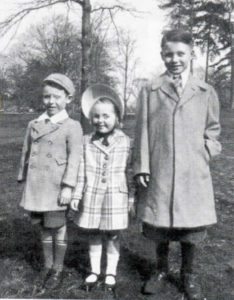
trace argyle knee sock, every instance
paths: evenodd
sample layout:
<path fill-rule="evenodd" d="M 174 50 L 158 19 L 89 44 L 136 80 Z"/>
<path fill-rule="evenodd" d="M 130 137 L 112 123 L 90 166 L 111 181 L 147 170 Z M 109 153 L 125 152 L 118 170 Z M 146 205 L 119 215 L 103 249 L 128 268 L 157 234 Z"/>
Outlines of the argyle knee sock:
<path fill-rule="evenodd" d="M 44 261 L 44 267 L 50 269 L 52 268 L 53 264 L 53 241 L 51 240 L 42 240 L 42 245 Z"/>
<path fill-rule="evenodd" d="M 54 262 L 53 269 L 55 269 L 57 271 L 63 271 L 64 259 L 66 253 L 67 247 L 67 238 L 66 225 L 63 226 L 55 230 L 55 236 L 54 255 Z"/>

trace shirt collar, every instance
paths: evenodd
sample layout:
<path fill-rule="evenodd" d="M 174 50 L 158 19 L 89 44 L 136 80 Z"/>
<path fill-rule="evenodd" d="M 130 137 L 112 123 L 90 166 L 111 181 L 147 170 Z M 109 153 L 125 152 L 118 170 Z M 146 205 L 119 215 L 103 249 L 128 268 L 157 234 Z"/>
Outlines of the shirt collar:
<path fill-rule="evenodd" d="M 54 115 L 55 116 L 49 117 L 47 113 L 48 112 L 45 112 L 38 117 L 37 120 L 38 121 L 42 121 L 48 119 L 53 123 L 55 124 L 68 118 L 69 117 L 66 110 L 64 108 L 63 110 Z"/>
<path fill-rule="evenodd" d="M 189 77 L 190 71 L 190 67 L 188 67 L 179 75 L 181 75 L 182 83 L 182 88 L 184 89 Z M 168 71 L 169 76 L 172 78 L 173 76 L 173 74 Z"/>

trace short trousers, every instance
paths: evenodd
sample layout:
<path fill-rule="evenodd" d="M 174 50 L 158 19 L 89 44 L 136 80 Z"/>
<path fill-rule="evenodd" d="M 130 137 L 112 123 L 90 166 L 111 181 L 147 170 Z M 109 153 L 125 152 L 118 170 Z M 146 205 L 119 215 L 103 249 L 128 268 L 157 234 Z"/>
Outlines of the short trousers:
<path fill-rule="evenodd" d="M 205 239 L 207 234 L 207 230 L 206 226 L 186 229 L 184 228 L 179 229 L 177 228 L 166 228 L 156 227 L 147 223 L 143 222 L 142 227 L 142 232 L 145 237 L 155 241 L 156 242 L 164 242 L 175 241 L 193 244 L 195 245 L 200 243 L 201 242 Z"/>
<path fill-rule="evenodd" d="M 66 223 L 67 210 L 64 211 L 57 211 L 39 212 L 31 212 L 30 215 L 32 224 L 39 224 L 47 228 L 58 228 L 64 226 Z"/>

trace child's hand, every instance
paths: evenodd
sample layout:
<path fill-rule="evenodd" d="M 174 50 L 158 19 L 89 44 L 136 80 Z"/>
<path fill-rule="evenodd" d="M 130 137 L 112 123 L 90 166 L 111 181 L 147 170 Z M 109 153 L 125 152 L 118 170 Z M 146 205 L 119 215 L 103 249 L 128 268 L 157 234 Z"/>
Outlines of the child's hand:
<path fill-rule="evenodd" d="M 60 205 L 66 205 L 70 203 L 72 194 L 72 188 L 68 186 L 64 186 L 66 187 L 63 187 L 60 193 L 59 202 Z"/>
<path fill-rule="evenodd" d="M 142 186 L 146 188 L 148 185 L 150 178 L 148 174 L 139 174 L 138 176 L 137 174 L 136 180 L 138 185 Z"/>
<path fill-rule="evenodd" d="M 72 199 L 70 204 L 70 208 L 75 211 L 78 211 L 79 201 L 81 200 L 76 199 Z"/>

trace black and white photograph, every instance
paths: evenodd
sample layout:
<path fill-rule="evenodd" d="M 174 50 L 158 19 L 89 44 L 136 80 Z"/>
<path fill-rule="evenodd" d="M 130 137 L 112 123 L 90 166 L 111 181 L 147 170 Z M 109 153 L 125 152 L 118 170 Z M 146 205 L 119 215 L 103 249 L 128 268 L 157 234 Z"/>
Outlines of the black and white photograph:
<path fill-rule="evenodd" d="M 0 299 L 157 300 L 234 300 L 234 43 L 234 0 L 0 0 L 0 263 Z"/>

